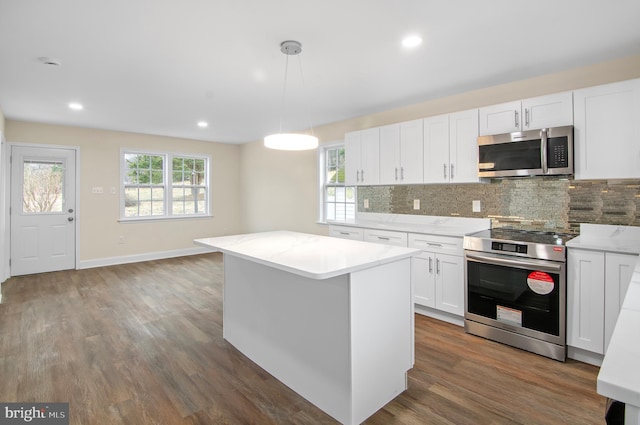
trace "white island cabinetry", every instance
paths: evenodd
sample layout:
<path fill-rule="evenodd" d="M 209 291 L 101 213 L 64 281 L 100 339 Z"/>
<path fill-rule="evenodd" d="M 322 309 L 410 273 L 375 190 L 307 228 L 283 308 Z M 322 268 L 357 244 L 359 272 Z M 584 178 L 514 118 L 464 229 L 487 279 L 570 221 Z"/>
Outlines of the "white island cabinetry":
<path fill-rule="evenodd" d="M 411 258 L 418 250 L 322 236 L 282 231 L 199 239 L 196 243 L 224 253 L 224 288 L 223 337 L 246 356 L 289 387 L 343 424 L 359 424 L 405 390 L 407 383 L 407 371 L 414 366 L 414 329 L 410 269 Z"/>

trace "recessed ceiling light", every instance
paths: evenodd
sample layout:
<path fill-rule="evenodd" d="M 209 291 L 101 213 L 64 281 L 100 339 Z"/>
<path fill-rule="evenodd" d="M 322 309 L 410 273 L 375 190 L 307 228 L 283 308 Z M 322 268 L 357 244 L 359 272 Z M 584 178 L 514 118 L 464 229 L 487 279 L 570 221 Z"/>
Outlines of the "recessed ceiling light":
<path fill-rule="evenodd" d="M 406 36 L 402 41 L 402 44 L 404 47 L 411 48 L 419 46 L 422 42 L 422 38 L 420 36 L 416 35 Z"/>
<path fill-rule="evenodd" d="M 59 59 L 51 57 L 39 57 L 38 60 L 43 64 L 49 66 L 58 67 L 56 66 L 61 66 L 61 62 Z"/>
<path fill-rule="evenodd" d="M 198 127 L 203 128 L 204 128 L 208 127 L 208 123 L 205 121 L 200 121 L 197 123 Z"/>
<path fill-rule="evenodd" d="M 68 104 L 68 107 L 73 110 L 80 111 L 78 110 L 83 110 L 84 108 L 82 104 L 76 102 L 72 102 Z"/>

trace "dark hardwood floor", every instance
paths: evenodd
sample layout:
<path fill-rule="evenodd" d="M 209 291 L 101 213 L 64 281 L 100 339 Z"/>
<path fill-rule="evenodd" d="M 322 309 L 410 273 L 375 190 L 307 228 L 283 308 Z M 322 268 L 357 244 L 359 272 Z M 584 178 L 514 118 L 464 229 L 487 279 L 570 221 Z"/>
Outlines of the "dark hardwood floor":
<path fill-rule="evenodd" d="M 68 271 L 13 278 L 3 284 L 3 302 L 0 306 L 0 402 L 70 402 L 70 424 L 333 424 L 337 423 L 244 357 L 222 338 L 222 262 L 219 253 L 197 256 L 75 271 Z M 462 328 L 416 315 L 416 364 L 409 374 L 409 389 L 365 422 L 369 424 L 602 424 L 605 400 L 595 393 L 598 368 L 570 360 L 562 363 L 466 334 Z"/>

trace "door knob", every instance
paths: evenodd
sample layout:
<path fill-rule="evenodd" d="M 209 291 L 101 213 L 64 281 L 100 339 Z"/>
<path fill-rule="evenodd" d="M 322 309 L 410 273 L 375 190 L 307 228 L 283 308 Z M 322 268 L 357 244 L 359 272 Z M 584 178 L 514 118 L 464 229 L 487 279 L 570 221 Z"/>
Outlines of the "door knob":
<path fill-rule="evenodd" d="M 72 217 L 68 217 L 68 221 L 71 222 L 75 219 Z"/>
<path fill-rule="evenodd" d="M 74 211 L 71 207 L 68 211 L 69 213 L 73 213 Z"/>

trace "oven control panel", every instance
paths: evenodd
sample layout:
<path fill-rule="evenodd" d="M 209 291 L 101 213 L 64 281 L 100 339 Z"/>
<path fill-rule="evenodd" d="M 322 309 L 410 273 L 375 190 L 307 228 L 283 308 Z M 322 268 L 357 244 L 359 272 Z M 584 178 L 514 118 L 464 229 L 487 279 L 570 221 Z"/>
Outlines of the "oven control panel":
<path fill-rule="evenodd" d="M 528 250 L 528 245 L 524 244 L 519 244 L 499 242 L 491 242 L 491 249 L 495 251 L 501 251 L 514 253 L 527 254 Z"/>

